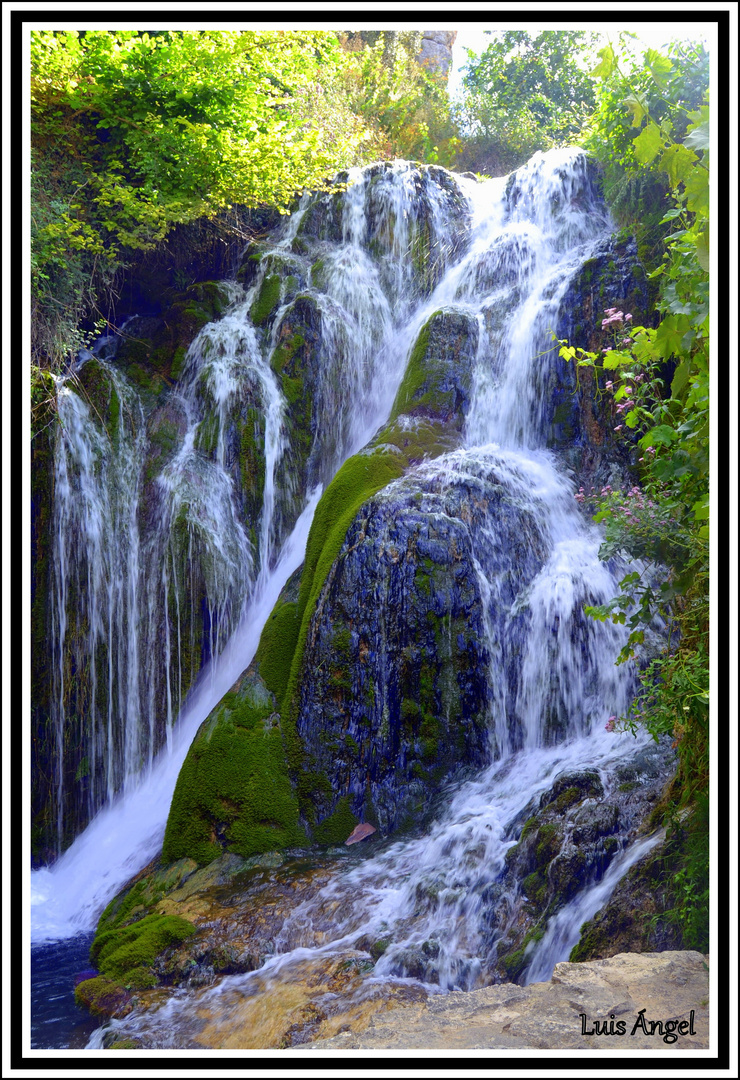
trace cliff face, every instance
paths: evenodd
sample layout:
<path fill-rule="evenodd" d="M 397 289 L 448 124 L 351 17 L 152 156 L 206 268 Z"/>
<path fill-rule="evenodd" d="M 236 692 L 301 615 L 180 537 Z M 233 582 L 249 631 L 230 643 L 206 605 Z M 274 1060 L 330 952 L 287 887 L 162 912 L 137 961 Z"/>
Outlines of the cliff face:
<path fill-rule="evenodd" d="M 420 63 L 429 70 L 447 76 L 452 64 L 452 49 L 457 35 L 457 31 L 422 31 L 422 40 L 420 50 L 417 57 Z"/>

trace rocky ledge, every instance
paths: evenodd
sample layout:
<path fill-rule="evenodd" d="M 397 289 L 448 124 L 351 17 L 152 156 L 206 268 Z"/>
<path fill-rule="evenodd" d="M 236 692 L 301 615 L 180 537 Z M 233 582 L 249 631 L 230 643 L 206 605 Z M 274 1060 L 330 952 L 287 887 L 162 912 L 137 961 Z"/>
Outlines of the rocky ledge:
<path fill-rule="evenodd" d="M 373 1017 L 367 1029 L 358 1034 L 347 1030 L 329 1039 L 319 1040 L 305 1048 L 319 1050 L 438 1049 L 461 1050 L 494 1049 L 573 1049 L 615 1051 L 643 1049 L 704 1049 L 709 1046 L 708 983 L 708 957 L 692 951 L 635 954 L 622 953 L 608 959 L 581 963 L 564 962 L 556 965 L 551 981 L 523 987 L 506 983 L 470 992 L 430 997 L 425 1001 L 394 1004 Z"/>

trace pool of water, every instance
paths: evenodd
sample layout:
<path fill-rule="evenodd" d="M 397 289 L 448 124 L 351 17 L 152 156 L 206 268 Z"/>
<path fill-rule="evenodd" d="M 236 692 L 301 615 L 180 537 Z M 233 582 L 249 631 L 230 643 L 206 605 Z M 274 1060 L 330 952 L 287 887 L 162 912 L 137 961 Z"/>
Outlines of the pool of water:
<path fill-rule="evenodd" d="M 40 943 L 32 946 L 31 955 L 31 1049 L 46 1049 L 80 1048 L 85 1046 L 91 1033 L 100 1023 L 85 1010 L 77 1006 L 74 999 L 75 985 L 82 973 L 90 972 L 89 950 L 94 934 L 86 933 L 65 940 Z"/>

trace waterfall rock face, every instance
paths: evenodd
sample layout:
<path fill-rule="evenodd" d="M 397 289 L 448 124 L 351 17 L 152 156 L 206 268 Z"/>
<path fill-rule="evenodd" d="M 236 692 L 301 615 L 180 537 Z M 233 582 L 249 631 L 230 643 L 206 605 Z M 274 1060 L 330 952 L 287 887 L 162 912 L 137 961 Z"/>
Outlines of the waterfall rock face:
<path fill-rule="evenodd" d="M 583 740 L 630 701 L 631 674 L 613 667 L 622 630 L 584 618 L 584 604 L 605 602 L 614 592 L 615 570 L 598 562 L 599 536 L 579 512 L 562 459 L 581 476 L 615 466 L 609 415 L 552 349 L 552 333 L 600 322 L 601 310 L 637 289 L 628 254 L 612 258 L 609 223 L 593 168 L 580 151 L 543 154 L 508 179 L 478 185 L 433 166 L 381 163 L 340 176 L 335 190 L 304 198 L 283 231 L 246 249 L 236 282 L 186 289 L 163 314 L 130 321 L 130 338 L 115 356 L 101 348 L 78 367 L 84 399 L 70 378 L 59 383 L 66 435 L 58 445 L 50 509 L 55 543 L 47 601 L 53 641 L 47 723 L 43 755 L 52 779 L 36 801 L 42 846 L 61 849 L 92 814 L 150 765 L 158 749 L 175 741 L 177 711 L 250 606 L 268 585 L 280 551 L 314 488 L 322 486 L 301 574 L 292 578 L 264 626 L 256 656 L 244 655 L 244 674 L 201 724 L 176 783 L 165 835 L 164 857 L 207 863 L 222 852 L 245 858 L 308 844 L 343 844 L 358 823 L 371 822 L 382 837 L 438 809 L 440 788 L 514 759 Z M 508 879 L 504 855 L 515 839 L 509 819 L 485 826 L 461 851 L 453 829 L 450 852 L 488 851 L 486 873 L 507 882 L 544 874 L 563 905 L 581 864 L 555 844 L 546 861 L 524 844 Z M 446 986 L 474 986 L 482 963 L 442 934 L 425 953 L 416 939 L 383 955 L 387 973 L 423 972 Z M 609 803 L 581 827 L 583 846 L 624 840 L 627 817 L 612 821 Z M 491 959 L 511 927 L 480 917 L 478 935 Z M 435 883 L 423 878 L 418 891 L 434 909 Z M 475 877 L 470 886 L 477 901 L 493 893 Z M 444 918 L 459 918 L 452 889 Z M 36 536 L 44 550 L 42 499 Z M 510 934 L 508 952 L 527 947 Z M 544 813 L 539 832 L 556 823 Z"/>
<path fill-rule="evenodd" d="M 609 578 L 599 572 L 592 539 L 575 546 L 569 487 L 515 449 L 523 438 L 543 447 L 566 444 L 574 454 L 608 457 L 607 417 L 588 412 L 589 399 L 559 356 L 534 362 L 532 353 L 564 319 L 593 323 L 601 297 L 634 287 L 626 259 L 617 268 L 607 241 L 597 175 L 583 156 L 549 172 L 543 158 L 501 183 L 500 216 L 476 234 L 471 210 L 454 178 L 440 169 L 380 164 L 337 180 L 343 189 L 304 202 L 280 251 L 249 249 L 249 276 L 261 266 L 251 316 L 272 345 L 271 366 L 283 386 L 290 444 L 303 449 L 293 459 L 295 491 L 330 478 L 357 416 L 344 403 L 362 390 L 340 315 L 351 309 L 359 321 L 355 349 L 385 349 L 377 327 L 413 317 L 401 340 L 407 360 L 384 426 L 336 476 L 316 512 L 300 592 L 280 598 L 247 680 L 266 678 L 280 722 L 303 825 L 317 841 L 342 842 L 358 821 L 369 820 L 386 833 L 428 811 L 444 781 L 525 747 L 547 745 L 588 732 L 604 700 L 626 700 L 627 684 L 601 663 L 610 628 L 595 629 L 581 614 L 582 604 L 609 595 Z M 173 818 L 203 815 L 197 784 L 178 783 L 168 833 L 169 854 L 196 855 L 174 841 Z M 227 851 L 245 852 L 233 843 L 234 822 L 213 810 L 209 811 L 213 834 Z M 502 431 L 513 449 L 480 453 L 471 449 Z M 550 592 L 553 573 L 570 581 L 556 603 Z M 199 735 L 197 754 L 209 753 Z"/>

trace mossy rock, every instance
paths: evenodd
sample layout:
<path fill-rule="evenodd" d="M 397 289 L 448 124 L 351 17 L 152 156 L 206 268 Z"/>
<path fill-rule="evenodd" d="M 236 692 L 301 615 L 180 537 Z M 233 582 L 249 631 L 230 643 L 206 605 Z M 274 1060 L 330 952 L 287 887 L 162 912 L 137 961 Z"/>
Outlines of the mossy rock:
<path fill-rule="evenodd" d="M 334 812 L 313 828 L 313 837 L 316 843 L 324 846 L 344 844 L 355 827 L 359 824 L 359 820 L 351 811 L 349 799 L 345 796 L 340 798 Z"/>
<path fill-rule="evenodd" d="M 298 823 L 298 803 L 289 781 L 279 717 L 275 710 L 275 698 L 258 674 L 253 673 L 242 679 L 239 689 L 226 695 L 200 727 L 180 772 L 170 808 L 163 845 L 163 858 L 168 861 L 188 856 L 201 864 L 209 863 L 224 851 L 245 857 L 305 844 L 305 836 Z"/>
<path fill-rule="evenodd" d="M 80 982 L 76 987 L 74 994 L 76 1004 L 81 1007 L 87 1008 L 93 1015 L 109 1017 L 124 1015 L 132 1009 L 130 993 L 123 988 L 117 981 L 101 976 Z"/>
<path fill-rule="evenodd" d="M 434 420 L 453 423 L 460 430 L 469 407 L 473 367 L 478 347 L 478 324 L 475 318 L 463 310 L 449 308 L 436 311 L 422 327 L 411 353 L 404 376 L 391 412 L 391 421 L 403 414 L 426 417 Z"/>
<path fill-rule="evenodd" d="M 555 803 L 554 808 L 561 811 L 587 798 L 602 798 L 604 793 L 603 785 L 597 770 L 580 770 L 560 776 L 550 789 L 540 797 L 540 808 L 543 809 Z"/>
<path fill-rule="evenodd" d="M 195 926 L 187 920 L 175 915 L 149 914 L 133 924 L 99 932 L 93 941 L 90 952 L 91 961 L 96 964 L 101 974 L 124 985 L 128 980 L 129 972 L 135 981 L 142 982 L 145 974 L 141 969 L 149 968 L 160 954 L 169 946 L 177 945 L 196 932 Z"/>
<path fill-rule="evenodd" d="M 277 274 L 266 274 L 261 284 L 259 292 L 250 309 L 250 317 L 255 326 L 263 326 L 278 307 L 281 297 L 281 277 Z"/>

